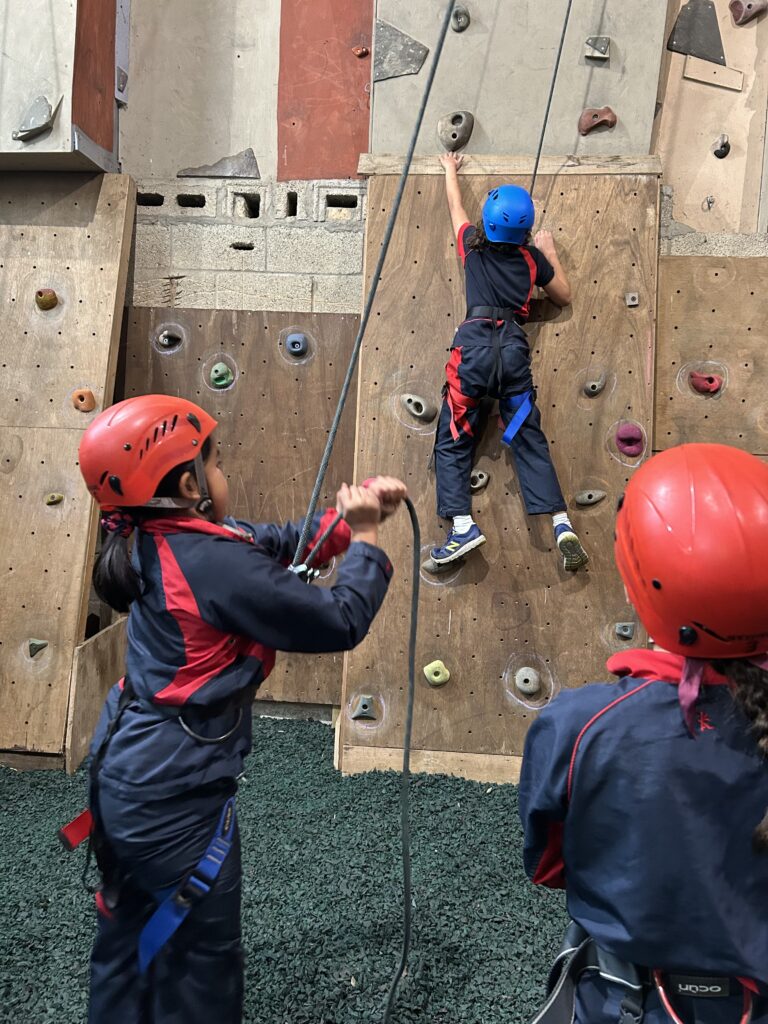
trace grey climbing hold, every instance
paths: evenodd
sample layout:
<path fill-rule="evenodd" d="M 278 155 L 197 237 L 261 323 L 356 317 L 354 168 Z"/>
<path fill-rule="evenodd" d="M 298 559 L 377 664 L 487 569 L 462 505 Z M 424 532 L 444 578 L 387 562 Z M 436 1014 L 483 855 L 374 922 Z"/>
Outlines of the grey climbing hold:
<path fill-rule="evenodd" d="M 161 332 L 157 338 L 157 346 L 165 351 L 173 351 L 181 345 L 182 341 L 182 336 L 169 329 L 166 329 Z"/>
<path fill-rule="evenodd" d="M 471 22 L 471 18 L 468 10 L 465 5 L 456 4 L 452 12 L 451 19 L 451 27 L 454 32 L 461 33 L 465 31 L 469 26 Z"/>
<path fill-rule="evenodd" d="M 204 165 L 182 169 L 177 173 L 177 177 L 204 177 L 250 179 L 260 179 L 260 173 L 254 150 L 250 147 L 234 155 L 225 157 L 209 165 Z"/>
<path fill-rule="evenodd" d="M 53 109 L 46 96 L 42 95 L 35 99 L 25 113 L 18 128 L 12 132 L 12 137 L 15 141 L 26 142 L 33 139 L 52 128 L 64 97 L 59 98 L 58 102 Z"/>
<path fill-rule="evenodd" d="M 461 568 L 465 563 L 466 559 L 457 559 L 447 563 L 437 563 L 429 556 L 422 564 L 422 570 L 432 575 L 436 576 L 449 574 Z"/>
<path fill-rule="evenodd" d="M 376 18 L 375 27 L 373 73 L 373 81 L 376 82 L 407 75 L 419 73 L 429 52 L 428 48 L 392 25 Z"/>
<path fill-rule="evenodd" d="M 610 36 L 591 36 L 586 39 L 584 56 L 589 59 L 601 61 L 610 59 Z"/>
<path fill-rule="evenodd" d="M 574 500 L 577 505 L 585 507 L 595 505 L 604 500 L 607 495 L 605 491 L 593 489 L 579 491 L 575 496 Z"/>
<path fill-rule="evenodd" d="M 598 396 L 604 389 L 606 385 L 606 376 L 603 372 L 599 377 L 587 380 L 583 387 L 583 393 L 590 398 Z"/>
<path fill-rule="evenodd" d="M 424 422 L 431 422 L 437 417 L 437 406 L 420 396 L 409 393 L 405 393 L 400 396 L 401 403 L 406 410 L 416 418 Z"/>
<path fill-rule="evenodd" d="M 490 476 L 487 472 L 480 470 L 475 470 L 471 472 L 470 483 L 470 489 L 472 493 L 478 493 L 487 487 L 490 481 Z"/>
<path fill-rule="evenodd" d="M 350 711 L 350 717 L 354 720 L 377 720 L 377 717 L 374 698 L 369 695 L 357 695 L 352 701 Z"/>
<path fill-rule="evenodd" d="M 533 696 L 539 693 L 541 688 L 540 674 L 536 669 L 526 666 L 517 670 L 515 674 L 515 686 L 518 691 L 526 696 Z"/>
<path fill-rule="evenodd" d="M 632 308 L 639 306 L 639 294 L 636 292 L 626 292 L 625 295 L 625 303 L 627 307 Z"/>
<path fill-rule="evenodd" d="M 46 495 L 44 501 L 47 506 L 55 506 L 63 502 L 64 498 L 64 494 L 58 493 L 53 492 Z"/>
<path fill-rule="evenodd" d="M 633 639 L 635 631 L 635 622 L 617 622 L 615 625 L 615 633 L 618 638 L 624 640 L 629 640 Z"/>
<path fill-rule="evenodd" d="M 29 640 L 29 656 L 33 658 L 44 649 L 48 647 L 48 643 L 49 642 L 33 638 Z"/>
<path fill-rule="evenodd" d="M 286 351 L 292 356 L 296 358 L 300 358 L 306 355 L 308 351 L 308 340 L 306 334 L 299 332 L 295 332 L 287 335 L 285 342 Z"/>
<path fill-rule="evenodd" d="M 689 0 L 681 9 L 667 44 L 667 50 L 693 56 L 725 66 L 726 62 L 718 19 L 718 13 L 712 0 Z"/>
<path fill-rule="evenodd" d="M 436 660 L 423 667 L 424 676 L 429 684 L 434 687 L 439 687 L 445 685 L 450 679 L 450 672 L 441 660 Z"/>
<path fill-rule="evenodd" d="M 446 115 L 438 121 L 438 139 L 445 150 L 453 152 L 465 147 L 470 140 L 474 126 L 474 117 L 471 112 L 464 110 L 459 110 Z"/>
<path fill-rule="evenodd" d="M 217 389 L 223 389 L 228 387 L 234 382 L 234 375 L 232 370 L 228 364 L 224 362 L 217 362 L 212 368 L 210 372 L 210 382 L 213 387 Z"/>

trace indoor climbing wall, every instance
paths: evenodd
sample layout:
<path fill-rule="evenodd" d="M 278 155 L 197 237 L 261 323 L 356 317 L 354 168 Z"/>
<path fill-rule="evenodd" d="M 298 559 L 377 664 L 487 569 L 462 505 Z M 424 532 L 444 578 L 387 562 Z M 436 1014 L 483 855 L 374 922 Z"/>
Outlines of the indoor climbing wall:
<path fill-rule="evenodd" d="M 96 513 L 78 471 L 77 450 L 84 429 L 105 405 L 111 404 L 136 193 L 131 179 L 122 175 L 0 175 L 0 384 L 3 399 L 0 403 L 0 573 L 3 599 L 0 608 L 0 761 L 8 750 L 62 756 L 75 646 L 84 639 L 92 560 L 96 536 Z M 76 716 L 88 710 L 75 707 L 69 711 Z"/>
<path fill-rule="evenodd" d="M 765 390 L 768 342 L 764 306 L 765 258 L 664 257 L 660 260 L 659 315 L 656 379 L 657 394 L 654 445 L 659 451 L 686 442 L 728 443 L 760 455 L 768 453 L 768 397 Z"/>
<path fill-rule="evenodd" d="M 490 415 L 477 451 L 476 470 L 489 474 L 489 483 L 474 498 L 474 513 L 488 541 L 459 568 L 437 578 L 422 570 L 413 748 L 413 766 L 501 781 L 515 778 L 526 730 L 540 708 L 562 689 L 606 678 L 605 658 L 646 639 L 627 604 L 611 558 L 615 504 L 633 470 L 651 449 L 656 291 L 659 165 L 649 158 L 644 173 L 592 173 L 584 164 L 558 175 L 539 176 L 535 191 L 539 226 L 552 230 L 575 291 L 574 306 L 561 312 L 542 301 L 529 335 L 544 427 L 574 523 L 592 559 L 587 571 L 566 575 L 553 545 L 551 518 L 525 516 L 514 471 L 501 446 L 496 414 Z M 383 471 L 405 476 L 422 524 L 422 561 L 446 531 L 435 515 L 434 479 L 430 466 L 436 421 L 416 418 L 402 398 L 415 395 L 424 405 L 439 403 L 444 367 L 453 333 L 464 314 L 463 272 L 452 235 L 442 173 L 417 175 L 408 181 L 360 363 L 356 480 Z M 384 529 L 382 541 L 397 570 L 387 601 L 365 642 L 347 657 L 340 731 L 340 759 L 343 772 L 398 766 L 401 755 L 407 685 L 407 646 L 411 577 L 411 537 L 405 516 Z M 370 180 L 367 253 L 369 276 L 398 184 L 395 175 L 374 175 Z M 460 179 L 469 216 L 478 215 L 488 189 L 507 180 L 528 186 L 531 166 L 510 165 L 527 176 L 474 174 L 471 160 Z M 421 668 L 441 660 L 451 675 L 445 685 L 430 686 Z"/>
<path fill-rule="evenodd" d="M 147 308 L 128 309 L 118 388 L 122 397 L 148 393 L 178 394 L 198 402 L 220 421 L 219 437 L 233 516 L 250 521 L 285 521 L 304 517 L 359 324 L 359 317 L 333 314 L 275 313 Z M 340 703 L 342 655 L 323 655 L 280 655 L 273 673 L 258 693 L 259 699 L 333 705 Z M 349 407 L 341 425 L 321 496 L 321 507 L 333 506 L 338 485 L 353 478 L 354 411 Z M 334 580 L 333 565 L 323 575 L 327 584 Z"/>

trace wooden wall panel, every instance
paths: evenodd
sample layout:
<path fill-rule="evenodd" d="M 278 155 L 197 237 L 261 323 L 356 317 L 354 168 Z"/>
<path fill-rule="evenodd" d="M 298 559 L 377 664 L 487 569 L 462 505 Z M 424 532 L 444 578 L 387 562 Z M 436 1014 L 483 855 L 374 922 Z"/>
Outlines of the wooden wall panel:
<path fill-rule="evenodd" d="M 491 417 L 479 445 L 476 464 L 491 473 L 490 487 L 474 500 L 474 512 L 489 542 L 456 573 L 435 579 L 422 571 L 414 750 L 517 756 L 538 705 L 517 695 L 512 678 L 519 667 L 532 666 L 541 672 L 547 694 L 605 676 L 605 658 L 628 644 L 616 636 L 615 624 L 632 618 L 611 556 L 615 504 L 639 459 L 619 457 L 613 441 L 619 421 L 636 420 L 651 441 L 657 257 L 658 177 L 649 175 L 540 176 L 536 193 L 540 223 L 554 233 L 575 290 L 574 307 L 559 313 L 544 303 L 529 333 L 544 427 L 575 524 L 592 559 L 588 571 L 566 575 L 553 548 L 551 519 L 524 515 L 513 468 L 500 447 L 496 416 Z M 409 180 L 367 335 L 360 368 L 356 479 L 378 472 L 404 474 L 421 519 L 424 552 L 445 534 L 435 515 L 434 479 L 428 468 L 434 436 L 402 414 L 397 396 L 407 390 L 438 400 L 451 336 L 464 314 L 463 274 L 453 241 L 441 177 L 423 175 Z M 351 748 L 369 748 L 368 768 L 382 747 L 381 768 L 389 765 L 387 751 L 402 746 L 410 590 L 410 532 L 404 519 L 383 531 L 383 543 L 397 570 L 389 595 L 368 639 L 347 658 L 341 731 L 342 769 L 349 768 Z M 370 275 L 398 181 L 385 175 L 370 179 L 367 254 Z M 478 211 L 488 189 L 510 178 L 462 176 L 462 187 L 468 211 Z M 439 657 L 452 672 L 448 686 L 431 689 L 420 668 Z M 377 721 L 351 720 L 349 707 L 358 695 L 372 695 L 378 712 Z M 573 508 L 573 494 L 588 487 L 607 491 L 606 500 L 587 509 Z M 605 372 L 607 384 L 598 398 L 585 397 L 585 381 Z M 638 305 L 630 309 L 624 300 L 627 292 L 638 294 Z M 645 638 L 637 625 L 633 645 Z"/>
<path fill-rule="evenodd" d="M 693 257 L 661 257 L 659 287 L 659 329 L 656 376 L 656 415 L 655 446 L 661 450 L 686 442 L 729 443 L 756 454 L 768 454 L 768 396 L 764 387 L 768 374 L 768 329 L 765 322 L 764 284 L 768 260 L 760 258 Z M 719 393 L 704 396 L 690 387 L 690 370 L 721 376 L 725 384 Z"/>
<path fill-rule="evenodd" d="M 72 89 L 72 123 L 86 133 L 92 141 L 111 153 L 114 147 L 115 131 L 115 56 L 116 0 L 78 0 L 74 71 Z"/>
<path fill-rule="evenodd" d="M 56 754 L 63 751 L 73 651 L 84 636 L 96 526 L 95 512 L 77 469 L 77 448 L 84 429 L 112 396 L 136 190 L 130 178 L 118 176 L 0 174 L 0 395 L 0 590 L 0 749 Z M 93 390 L 96 409 L 87 415 L 72 406 L 71 392 L 80 386 Z M 55 288 L 60 302 L 50 311 L 38 310 L 34 296 L 40 288 Z M 29 639 L 45 640 L 49 645 L 32 658 Z M 47 494 L 60 494 L 61 502 L 49 505 L 44 501 Z"/>
<path fill-rule="evenodd" d="M 248 521 L 283 521 L 304 517 L 360 319 L 352 315 L 133 308 L 127 312 L 120 396 L 158 392 L 182 395 L 196 401 L 219 419 L 225 472 L 229 480 L 231 513 Z M 281 655 L 272 674 L 260 691 L 260 699 L 339 705 L 343 659 L 340 655 L 308 656 Z M 350 403 L 342 421 L 321 501 L 333 505 L 338 484 L 353 477 L 354 411 Z M 310 358 L 302 363 L 287 355 L 283 340 L 291 327 L 311 337 Z M 230 390 L 214 391 L 207 382 L 211 366 L 222 359 L 229 362 L 237 378 Z M 157 337 L 168 328 L 183 340 L 174 353 L 159 351 Z"/>
<path fill-rule="evenodd" d="M 72 774 L 86 757 L 105 700 L 110 689 L 125 674 L 126 618 L 121 618 L 78 646 L 75 651 L 72 673 L 71 696 L 67 718 L 66 757 L 66 771 Z"/>
<path fill-rule="evenodd" d="M 346 178 L 356 176 L 359 154 L 368 150 L 369 130 L 373 0 L 315 0 L 309 12 L 306 0 L 281 0 L 280 63 L 278 94 L 278 180 Z M 370 53 L 361 59 L 352 52 L 356 47 L 366 47 Z"/>

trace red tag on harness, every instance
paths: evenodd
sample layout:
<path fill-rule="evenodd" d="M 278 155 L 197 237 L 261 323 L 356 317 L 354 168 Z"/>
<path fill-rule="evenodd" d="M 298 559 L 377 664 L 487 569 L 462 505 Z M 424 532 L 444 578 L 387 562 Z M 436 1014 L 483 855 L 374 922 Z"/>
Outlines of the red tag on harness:
<path fill-rule="evenodd" d="M 69 851 L 73 850 L 89 837 L 91 831 L 93 820 L 90 810 L 86 809 L 69 823 L 61 828 L 58 833 L 59 838 L 65 848 Z"/>

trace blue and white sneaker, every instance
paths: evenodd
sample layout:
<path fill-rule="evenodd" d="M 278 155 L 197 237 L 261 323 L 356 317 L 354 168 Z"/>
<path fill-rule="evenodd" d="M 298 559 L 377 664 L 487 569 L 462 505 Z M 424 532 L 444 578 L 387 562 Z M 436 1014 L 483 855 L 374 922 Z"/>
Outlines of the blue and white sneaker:
<path fill-rule="evenodd" d="M 444 545 L 431 550 L 431 558 L 438 566 L 463 558 L 471 551 L 485 543 L 486 539 L 477 525 L 473 524 L 467 532 L 459 533 L 451 529 Z"/>
<path fill-rule="evenodd" d="M 589 557 L 580 542 L 571 525 L 567 524 L 560 524 L 555 529 L 555 538 L 558 549 L 563 557 L 563 566 L 565 570 L 574 572 L 588 563 Z"/>

